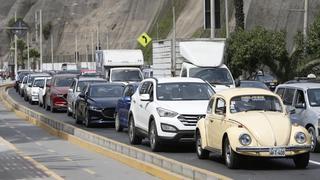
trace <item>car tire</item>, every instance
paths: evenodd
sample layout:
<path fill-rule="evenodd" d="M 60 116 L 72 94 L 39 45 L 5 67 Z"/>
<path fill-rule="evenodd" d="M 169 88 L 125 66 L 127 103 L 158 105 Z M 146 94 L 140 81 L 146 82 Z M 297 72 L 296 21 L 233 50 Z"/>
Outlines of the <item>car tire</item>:
<path fill-rule="evenodd" d="M 197 155 L 199 159 L 208 159 L 209 157 L 209 153 L 211 153 L 207 150 L 202 148 L 201 135 L 199 131 L 197 131 L 196 134 L 196 139 L 195 137 L 196 145 L 196 149 Z"/>
<path fill-rule="evenodd" d="M 142 138 L 137 135 L 135 127 L 134 120 L 133 116 L 131 116 L 129 120 L 129 124 L 128 128 L 129 138 L 130 144 L 135 144 L 133 145 L 141 144 L 142 140 Z"/>
<path fill-rule="evenodd" d="M 312 126 L 308 128 L 308 131 L 311 136 L 311 151 L 314 152 L 320 152 L 320 144 L 317 140 L 317 137 L 314 127 L 313 128 Z"/>
<path fill-rule="evenodd" d="M 85 114 L 85 118 L 83 119 L 85 119 L 84 123 L 85 127 L 90 128 L 91 126 L 89 114 L 87 110 L 85 111 L 86 113 Z"/>
<path fill-rule="evenodd" d="M 72 116 L 72 114 L 69 110 L 68 108 L 67 110 L 67 116 Z"/>
<path fill-rule="evenodd" d="M 51 101 L 50 110 L 53 114 L 54 112 L 55 114 L 56 110 L 53 106 L 53 103 Z"/>
<path fill-rule="evenodd" d="M 24 95 L 24 101 L 28 101 L 27 95 Z"/>
<path fill-rule="evenodd" d="M 75 119 L 76 124 L 82 124 L 83 123 L 79 118 L 77 110 L 77 109 L 76 107 L 73 114 Z"/>
<path fill-rule="evenodd" d="M 117 112 L 115 115 L 115 129 L 117 132 L 121 132 L 123 129 L 123 128 L 120 123 L 119 115 Z"/>
<path fill-rule="evenodd" d="M 232 150 L 232 149 L 229 142 L 228 138 L 225 138 L 224 143 L 223 150 L 223 154 L 226 166 L 230 169 L 235 169 L 239 168 L 239 160 L 240 158 L 238 154 Z"/>
<path fill-rule="evenodd" d="M 293 160 L 297 169 L 304 169 L 308 166 L 309 162 L 310 154 L 308 151 L 308 153 L 300 154 L 293 157 Z"/>
<path fill-rule="evenodd" d="M 158 136 L 155 121 L 152 121 L 150 125 L 149 132 L 149 138 L 151 150 L 154 152 L 156 152 L 161 150 L 161 142 Z"/>
<path fill-rule="evenodd" d="M 46 101 L 46 105 L 45 110 L 49 111 L 51 108 Z"/>

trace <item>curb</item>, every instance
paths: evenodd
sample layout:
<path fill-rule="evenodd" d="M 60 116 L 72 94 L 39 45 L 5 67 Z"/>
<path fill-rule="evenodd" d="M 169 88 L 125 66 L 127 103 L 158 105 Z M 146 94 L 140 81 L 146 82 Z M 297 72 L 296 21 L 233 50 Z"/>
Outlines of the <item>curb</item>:
<path fill-rule="evenodd" d="M 134 168 L 138 169 L 163 179 L 184 179 L 215 180 L 229 180 L 231 178 L 203 169 L 173 160 L 160 155 L 156 154 L 130 146 L 96 134 L 84 130 L 63 122 L 51 119 L 40 113 L 36 112 L 17 103 L 8 95 L 7 89 L 11 87 L 11 85 L 0 86 L 0 98 L 4 101 L 6 106 L 11 110 L 17 113 L 16 114 L 29 122 L 42 128 L 49 132 L 51 134 L 59 137 L 84 148 L 114 159 Z"/>

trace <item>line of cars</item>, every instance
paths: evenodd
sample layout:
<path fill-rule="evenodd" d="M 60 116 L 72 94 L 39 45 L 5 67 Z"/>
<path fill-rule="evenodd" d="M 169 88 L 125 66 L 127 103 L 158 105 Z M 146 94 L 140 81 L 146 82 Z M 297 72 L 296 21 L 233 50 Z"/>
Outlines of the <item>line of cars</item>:
<path fill-rule="evenodd" d="M 130 144 L 140 144 L 143 139 L 148 139 L 152 151 L 160 151 L 168 144 L 174 144 L 178 142 L 195 142 L 197 155 L 201 159 L 208 158 L 210 152 L 219 153 L 225 160 L 227 167 L 238 168 L 244 156 L 255 157 L 286 158 L 292 158 L 297 168 L 304 168 L 308 165 L 310 149 L 315 147 L 314 138 L 309 135 L 310 131 L 296 123 L 291 122 L 285 106 L 280 97 L 263 87 L 258 88 L 232 88 L 218 92 L 209 83 L 197 78 L 176 77 L 172 78 L 150 78 L 137 82 L 126 83 L 122 82 L 108 82 L 102 78 L 80 76 L 73 74 L 50 74 L 46 75 L 34 73 L 26 76 L 21 82 L 19 87 L 24 91 L 23 95 L 31 94 L 31 103 L 38 100 L 32 96 L 37 92 L 39 105 L 53 112 L 63 110 L 75 118 L 75 122 L 90 127 L 94 124 L 115 124 L 116 131 L 121 131 L 127 127 Z M 34 77 L 32 82 L 28 81 L 31 77 Z M 314 133 L 320 133 L 316 129 Z"/>

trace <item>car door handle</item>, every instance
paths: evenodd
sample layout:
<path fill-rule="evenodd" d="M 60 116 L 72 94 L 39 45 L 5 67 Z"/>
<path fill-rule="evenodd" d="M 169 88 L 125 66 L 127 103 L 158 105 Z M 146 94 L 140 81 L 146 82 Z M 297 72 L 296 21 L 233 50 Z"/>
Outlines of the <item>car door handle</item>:
<path fill-rule="evenodd" d="M 210 122 L 213 122 L 213 120 L 210 120 Z"/>
<path fill-rule="evenodd" d="M 142 108 L 144 107 L 140 104 L 139 106 Z"/>
<path fill-rule="evenodd" d="M 134 100 L 131 102 L 136 103 L 136 101 Z"/>

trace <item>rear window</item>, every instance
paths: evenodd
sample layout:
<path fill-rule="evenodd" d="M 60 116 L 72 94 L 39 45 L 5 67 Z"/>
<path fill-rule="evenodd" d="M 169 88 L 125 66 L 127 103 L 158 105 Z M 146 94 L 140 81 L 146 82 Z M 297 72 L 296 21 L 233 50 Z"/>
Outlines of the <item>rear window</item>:
<path fill-rule="evenodd" d="M 55 80 L 54 86 L 57 87 L 70 87 L 70 85 L 71 85 L 73 81 L 73 77 L 63 77 L 65 78 L 60 78 Z"/>

